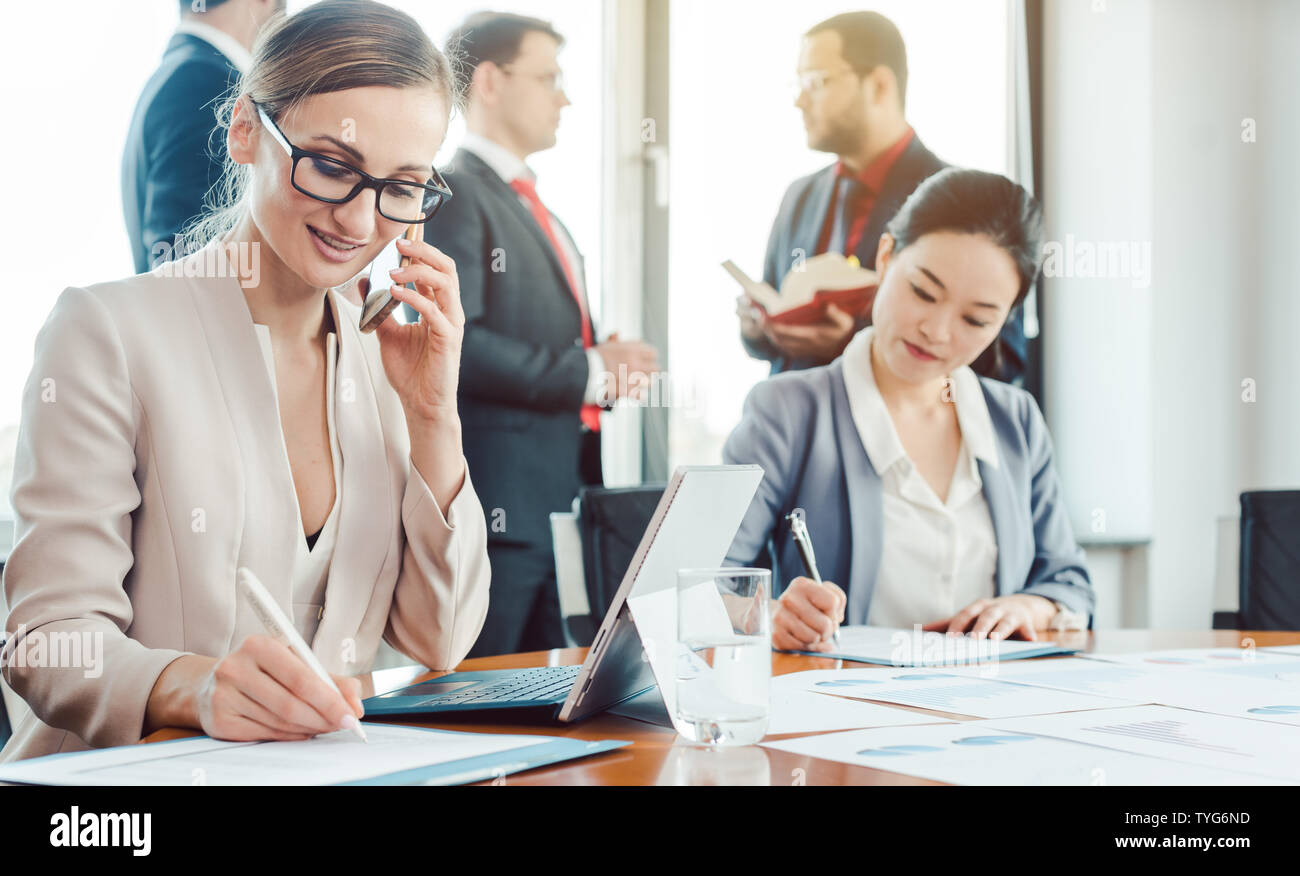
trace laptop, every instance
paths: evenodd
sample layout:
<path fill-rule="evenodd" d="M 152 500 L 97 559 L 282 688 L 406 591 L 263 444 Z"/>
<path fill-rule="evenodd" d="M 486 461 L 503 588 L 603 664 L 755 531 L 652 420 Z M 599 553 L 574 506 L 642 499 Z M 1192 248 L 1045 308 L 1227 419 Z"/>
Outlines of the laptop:
<path fill-rule="evenodd" d="M 676 651 L 675 609 L 676 569 L 720 567 L 762 479 L 762 469 L 754 465 L 737 466 L 681 466 L 674 472 L 582 665 L 456 673 L 365 699 L 366 717 L 508 710 L 526 710 L 560 722 L 576 722 L 651 690 L 659 680 L 660 691 L 672 690 L 667 681 L 665 658 Z"/>

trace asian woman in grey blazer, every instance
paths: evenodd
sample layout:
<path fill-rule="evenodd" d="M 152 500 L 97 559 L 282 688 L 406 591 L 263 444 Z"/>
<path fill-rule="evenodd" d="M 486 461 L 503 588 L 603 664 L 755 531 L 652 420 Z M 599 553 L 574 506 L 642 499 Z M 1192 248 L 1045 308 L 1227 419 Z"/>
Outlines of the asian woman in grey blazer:
<path fill-rule="evenodd" d="M 432 669 L 451 669 L 469 652 L 486 616 L 489 580 L 485 521 L 463 457 L 456 399 L 463 318 L 453 262 L 424 241 L 409 242 L 396 298 L 421 312 L 418 325 L 387 320 L 371 335 L 359 331 L 359 310 L 336 291 L 443 196 L 432 165 L 447 129 L 454 86 L 447 61 L 411 17 L 378 3 L 325 0 L 268 27 L 229 110 L 226 141 L 236 188 L 225 227 L 205 247 L 143 275 L 64 291 L 40 334 L 24 398 L 12 493 L 18 536 L 4 574 L 9 642 L 2 657 L 5 680 L 24 701 L 2 760 L 135 742 L 158 727 L 189 727 L 229 740 L 301 739 L 353 725 L 362 713 L 360 675 L 368 671 L 381 639 Z M 236 568 L 254 570 L 339 685 L 336 691 L 265 630 L 235 592 Z"/>
<path fill-rule="evenodd" d="M 753 388 L 742 419 L 723 449 L 726 463 L 762 465 L 765 477 L 728 554 L 729 564 L 757 563 L 771 539 L 778 580 L 791 582 L 777 603 L 773 620 L 774 646 L 792 650 L 829 651 L 831 635 L 840 623 L 901 627 L 1031 639 L 1051 625 L 1090 626 L 1095 599 L 1081 550 L 1073 537 L 1052 458 L 1052 442 L 1034 398 L 1022 389 L 975 376 L 968 367 L 996 338 L 1009 313 L 1022 302 L 1038 274 L 1043 231 L 1041 207 L 1023 188 L 997 174 L 950 168 L 924 181 L 890 222 L 879 246 L 873 324 L 855 337 L 841 358 L 825 367 L 775 376 Z M 825 582 L 820 586 L 805 576 L 785 518 L 794 512 L 804 515 Z"/>

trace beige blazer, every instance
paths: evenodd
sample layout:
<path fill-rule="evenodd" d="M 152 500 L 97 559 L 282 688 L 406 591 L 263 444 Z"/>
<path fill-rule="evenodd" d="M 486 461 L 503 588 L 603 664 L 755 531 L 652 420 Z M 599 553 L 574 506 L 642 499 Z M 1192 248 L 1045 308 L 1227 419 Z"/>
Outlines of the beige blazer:
<path fill-rule="evenodd" d="M 216 243 L 161 271 L 62 293 L 36 341 L 34 365 L 25 388 L 12 491 L 16 540 L 3 574 L 8 616 L 4 679 L 25 702 L 0 761 L 139 741 L 150 691 L 163 668 L 182 654 L 223 656 L 262 627 L 235 593 L 236 568 L 251 567 L 292 617 L 290 569 L 302 532 L 272 384 L 240 283 Z M 464 658 L 481 630 L 488 604 L 489 573 L 484 516 L 468 475 L 446 518 L 411 462 L 403 409 L 382 368 L 377 338 L 358 332 L 359 309 L 330 292 L 338 335 L 338 436 L 342 457 L 339 527 L 321 619 L 311 647 L 329 672 L 352 675 L 368 672 L 381 638 L 428 668 L 449 670 Z M 74 645 L 83 650 L 78 666 L 50 664 L 73 662 Z M 90 664 L 98 648 L 102 658 L 98 673 Z"/>

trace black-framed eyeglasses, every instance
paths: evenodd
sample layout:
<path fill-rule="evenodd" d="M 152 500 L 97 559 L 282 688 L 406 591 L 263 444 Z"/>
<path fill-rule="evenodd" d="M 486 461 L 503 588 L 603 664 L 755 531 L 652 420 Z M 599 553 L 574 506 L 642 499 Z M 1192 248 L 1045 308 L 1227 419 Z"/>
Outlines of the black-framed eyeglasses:
<path fill-rule="evenodd" d="M 298 148 L 291 143 L 260 104 L 255 104 L 261 121 L 292 158 L 291 183 L 296 190 L 314 199 L 331 204 L 346 204 L 366 188 L 376 191 L 376 208 L 381 215 L 389 220 L 406 224 L 417 224 L 429 220 L 445 202 L 451 199 L 453 193 L 436 168 L 430 168 L 431 176 L 428 185 L 401 180 L 375 178 L 347 163 L 325 155 Z"/>

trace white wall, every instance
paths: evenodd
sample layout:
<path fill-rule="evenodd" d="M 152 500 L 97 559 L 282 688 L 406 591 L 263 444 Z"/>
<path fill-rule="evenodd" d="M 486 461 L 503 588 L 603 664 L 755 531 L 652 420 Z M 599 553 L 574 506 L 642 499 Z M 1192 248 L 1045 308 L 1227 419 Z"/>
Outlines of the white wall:
<path fill-rule="evenodd" d="M 1125 622 L 1164 628 L 1207 628 L 1215 606 L 1216 518 L 1236 513 L 1241 490 L 1300 487 L 1300 351 L 1295 344 L 1300 308 L 1294 288 L 1295 250 L 1300 226 L 1296 84 L 1300 79 L 1300 8 L 1286 0 L 1104 0 L 1069 0 L 1047 4 L 1045 59 L 1045 193 L 1051 237 L 1150 240 L 1152 256 L 1151 288 L 1141 293 L 1121 278 L 1051 280 L 1045 285 L 1047 415 L 1055 436 L 1073 519 L 1080 535 L 1089 537 L 1092 509 L 1104 508 L 1110 537 L 1151 537 L 1145 570 L 1106 564 L 1126 596 Z M 1255 119 L 1257 142 L 1242 142 L 1243 119 Z M 1256 401 L 1243 402 L 1243 379 L 1255 380 Z"/>
<path fill-rule="evenodd" d="M 1153 328 L 1151 291 L 1127 276 L 1088 277 L 1085 264 L 1071 257 L 1067 275 L 1044 277 L 1040 307 L 1044 324 L 1045 414 L 1052 428 L 1073 527 L 1078 537 L 1132 540 L 1150 537 L 1152 529 L 1151 457 L 1154 391 L 1150 347 Z M 1151 243 L 1154 193 L 1151 117 L 1153 100 L 1150 61 L 1152 26 L 1150 8 L 1141 0 L 1109 0 L 1103 12 L 1094 12 L 1091 0 L 1045 3 L 1043 197 L 1048 239 L 1072 250 L 1104 242 Z"/>
<path fill-rule="evenodd" d="M 1256 29 L 1246 16 L 1270 3 L 1227 4 L 1216 0 L 1158 0 L 1152 5 L 1155 28 L 1151 54 L 1156 95 L 1152 125 L 1157 161 L 1155 167 L 1156 251 L 1159 255 L 1159 282 L 1154 285 L 1158 326 L 1152 340 L 1157 384 L 1155 494 L 1150 610 L 1154 626 L 1208 626 L 1213 600 L 1215 521 L 1219 514 L 1231 513 L 1242 485 L 1243 437 L 1252 409 L 1240 401 L 1242 336 L 1270 311 L 1256 283 L 1257 254 L 1251 245 L 1261 193 L 1250 184 L 1261 147 L 1241 143 L 1241 119 L 1254 113 L 1258 43 Z M 1259 352 L 1272 360 L 1290 352 L 1274 348 Z"/>
<path fill-rule="evenodd" d="M 1241 375 L 1257 380 L 1258 396 L 1255 406 L 1237 411 L 1243 422 L 1242 488 L 1300 487 L 1300 356 L 1297 332 L 1300 328 L 1300 292 L 1297 288 L 1297 250 L 1300 246 L 1300 4 L 1286 0 L 1257 0 L 1245 5 L 1257 8 L 1250 37 L 1254 88 L 1240 114 L 1256 118 L 1258 138 L 1256 143 L 1238 147 L 1251 174 L 1249 194 L 1254 203 L 1254 221 L 1241 229 L 1241 245 L 1254 270 L 1243 278 L 1249 283 L 1253 304 L 1242 333 Z"/>

